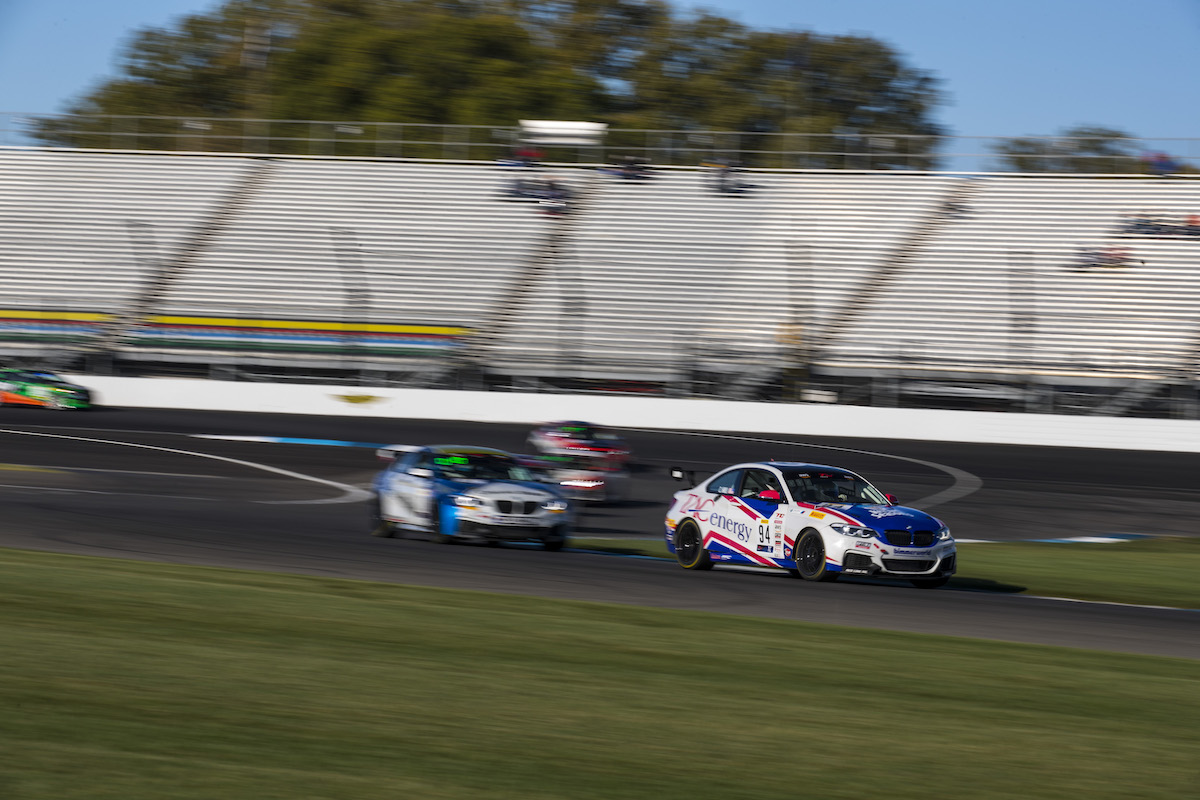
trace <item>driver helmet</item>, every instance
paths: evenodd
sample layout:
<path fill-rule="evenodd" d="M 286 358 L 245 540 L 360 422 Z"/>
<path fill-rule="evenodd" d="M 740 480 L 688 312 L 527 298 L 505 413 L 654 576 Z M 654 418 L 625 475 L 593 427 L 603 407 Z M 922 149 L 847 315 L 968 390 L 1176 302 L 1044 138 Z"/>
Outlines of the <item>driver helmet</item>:
<path fill-rule="evenodd" d="M 827 478 L 818 478 L 813 481 L 813 485 L 818 494 L 827 498 L 837 498 L 839 495 L 837 484 L 831 479 Z"/>
<path fill-rule="evenodd" d="M 758 498 L 764 500 L 781 500 L 782 498 L 780 494 L 776 489 L 768 488 L 758 492 Z"/>

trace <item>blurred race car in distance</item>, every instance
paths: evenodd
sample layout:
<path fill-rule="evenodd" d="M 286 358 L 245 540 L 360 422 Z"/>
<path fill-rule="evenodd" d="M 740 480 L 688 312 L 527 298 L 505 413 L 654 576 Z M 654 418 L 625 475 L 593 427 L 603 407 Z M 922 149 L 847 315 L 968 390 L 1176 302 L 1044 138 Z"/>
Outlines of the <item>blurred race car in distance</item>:
<path fill-rule="evenodd" d="M 630 474 L 623 462 L 603 454 L 581 455 L 546 455 L 523 457 L 522 462 L 546 476 L 547 481 L 556 484 L 564 495 L 572 500 L 593 503 L 619 503 L 630 499 Z"/>
<path fill-rule="evenodd" d="M 917 509 L 901 506 L 861 477 L 843 468 L 805 463 L 772 461 L 733 465 L 691 488 L 676 493 L 665 518 L 666 545 L 685 569 L 710 569 L 714 563 L 732 563 L 781 568 L 805 580 L 829 581 L 843 574 L 907 579 L 918 588 L 942 587 L 956 571 L 956 546 L 950 531 L 941 521 Z M 689 472 L 674 467 L 670 473 L 677 479 L 695 483 Z"/>
<path fill-rule="evenodd" d="M 0 372 L 0 405 L 23 405 L 44 407 L 61 410 L 84 410 L 92 407 L 92 399 L 90 390 L 69 382 L 52 372 L 9 368 L 2 368 Z"/>
<path fill-rule="evenodd" d="M 495 543 L 502 541 L 536 541 L 552 552 L 563 549 L 573 520 L 571 504 L 554 485 L 538 481 L 534 472 L 510 453 L 489 448 L 464 446 L 418 446 L 392 445 L 376 451 L 380 458 L 390 462 L 374 481 L 375 497 L 372 506 L 372 534 L 391 538 L 400 532 L 417 534 L 445 543 L 467 539 Z"/>
<path fill-rule="evenodd" d="M 544 455 L 561 456 L 586 455 L 606 457 L 612 461 L 623 463 L 629 460 L 631 453 L 624 439 L 615 432 L 590 423 L 579 421 L 559 421 L 538 426 L 528 435 L 528 442 L 531 448 Z"/>

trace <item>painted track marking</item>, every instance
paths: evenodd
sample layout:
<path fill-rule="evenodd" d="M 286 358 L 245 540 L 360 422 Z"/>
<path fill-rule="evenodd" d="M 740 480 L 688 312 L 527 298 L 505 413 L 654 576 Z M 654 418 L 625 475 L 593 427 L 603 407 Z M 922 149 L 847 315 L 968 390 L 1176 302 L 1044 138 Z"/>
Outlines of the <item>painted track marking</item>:
<path fill-rule="evenodd" d="M 911 506 L 929 508 L 963 498 L 979 490 L 983 485 L 982 479 L 971 473 L 950 466 L 915 458 L 881 452 L 796 441 L 781 440 L 726 434 L 699 432 L 667 431 L 655 429 L 625 428 L 633 431 L 683 436 L 704 437 L 769 444 L 809 447 L 821 449 L 889 458 L 929 467 L 950 475 L 954 482 L 949 488 L 923 498 L 912 501 Z"/>
<path fill-rule="evenodd" d="M 359 502 L 369 498 L 371 493 L 357 487 L 268 465 L 212 454 L 145 444 L 67 435 L 5 429 L 0 429 L 0 433 L 96 443 L 128 447 L 202 458 L 234 464 L 291 478 L 332 487 L 341 490 L 343 494 L 337 497 L 312 500 L 286 501 L 252 501 L 264 504 L 325 504 Z"/>

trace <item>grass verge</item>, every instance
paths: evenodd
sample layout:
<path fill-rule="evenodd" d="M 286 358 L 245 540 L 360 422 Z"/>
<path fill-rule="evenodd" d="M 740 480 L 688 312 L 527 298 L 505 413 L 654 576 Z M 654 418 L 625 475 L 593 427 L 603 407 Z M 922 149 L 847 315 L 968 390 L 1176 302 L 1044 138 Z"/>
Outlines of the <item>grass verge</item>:
<path fill-rule="evenodd" d="M 1180 798 L 1195 790 L 1200 742 L 1200 665 L 1196 662 L 606 605 L 0 549 L 0 795 L 7 800 L 355 798 L 508 799 L 887 798 Z"/>
<path fill-rule="evenodd" d="M 949 584 L 949 588 L 975 589 L 1100 601 L 1200 609 L 1200 538 L 1177 538 L 1140 539 L 1117 543 L 1059 543 L 1015 542 L 959 544 L 958 573 Z M 570 547 L 624 554 L 672 558 L 661 540 L 580 539 L 571 539 Z"/>

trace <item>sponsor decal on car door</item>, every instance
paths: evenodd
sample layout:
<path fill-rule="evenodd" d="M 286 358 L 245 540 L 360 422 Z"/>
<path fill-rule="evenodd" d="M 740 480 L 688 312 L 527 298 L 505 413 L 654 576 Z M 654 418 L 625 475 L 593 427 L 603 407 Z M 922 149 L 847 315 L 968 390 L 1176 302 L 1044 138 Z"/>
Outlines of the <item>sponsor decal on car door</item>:
<path fill-rule="evenodd" d="M 390 490 L 395 502 L 395 511 L 405 524 L 426 525 L 429 521 L 429 510 L 432 491 L 429 479 L 412 475 L 402 471 L 397 471 L 390 478 Z"/>

